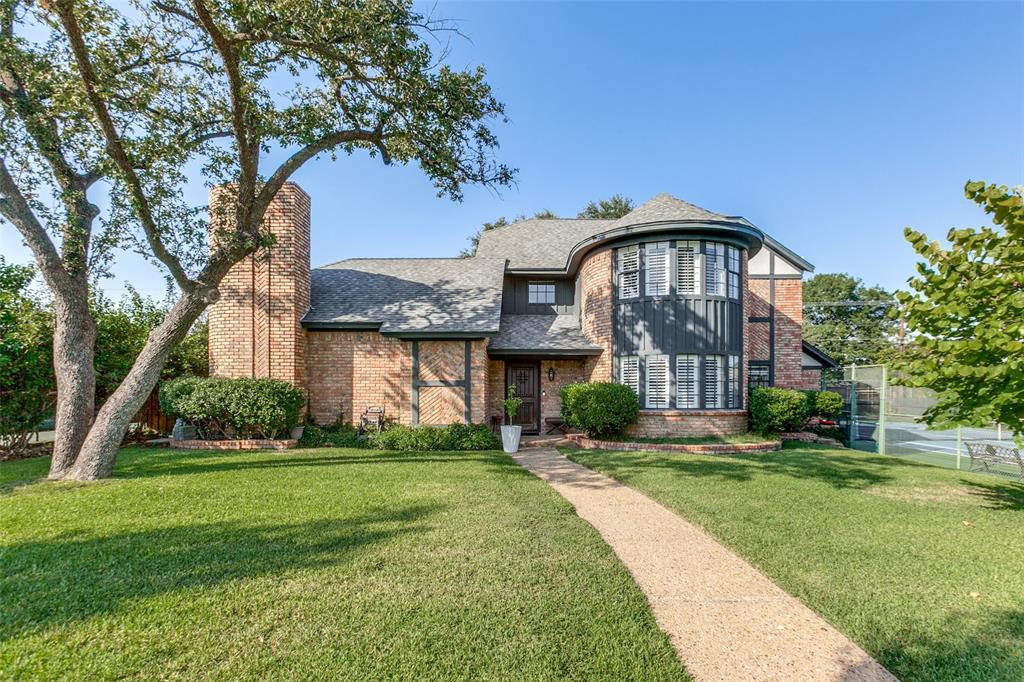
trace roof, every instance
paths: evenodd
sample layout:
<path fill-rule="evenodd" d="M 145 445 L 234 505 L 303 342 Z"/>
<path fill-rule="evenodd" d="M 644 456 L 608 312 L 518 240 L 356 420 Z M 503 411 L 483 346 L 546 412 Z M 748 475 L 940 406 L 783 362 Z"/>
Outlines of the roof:
<path fill-rule="evenodd" d="M 837 361 L 820 349 L 803 339 L 802 346 L 803 352 L 815 359 L 825 368 L 829 369 L 838 367 L 839 365 Z"/>
<path fill-rule="evenodd" d="M 599 354 L 602 350 L 601 346 L 596 345 L 584 336 L 575 317 L 571 315 L 502 315 L 498 335 L 492 338 L 488 347 L 490 352 L 504 353 L 565 354 Z"/>
<path fill-rule="evenodd" d="M 712 212 L 674 197 L 666 193 L 661 193 L 614 222 L 611 229 L 651 223 L 668 222 L 699 222 L 703 221 L 716 222 L 722 221 L 734 223 L 736 219 Z"/>
<path fill-rule="evenodd" d="M 499 327 L 502 287 L 505 265 L 505 258 L 469 258 L 349 259 L 311 270 L 311 307 L 301 321 L 307 328 L 357 328 L 378 327 L 383 334 L 452 334 L 457 333 L 486 335 L 496 333 Z"/>

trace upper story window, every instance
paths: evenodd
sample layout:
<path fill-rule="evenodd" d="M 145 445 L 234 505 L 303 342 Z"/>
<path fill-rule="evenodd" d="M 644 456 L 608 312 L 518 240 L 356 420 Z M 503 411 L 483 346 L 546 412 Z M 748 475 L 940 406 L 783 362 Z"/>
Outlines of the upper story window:
<path fill-rule="evenodd" d="M 555 304 L 555 284 L 551 282 L 528 282 L 528 304 Z"/>
<path fill-rule="evenodd" d="M 738 300 L 740 293 L 740 251 L 735 247 L 717 242 L 707 242 L 705 256 L 705 294 L 710 295 L 727 296 Z"/>
<path fill-rule="evenodd" d="M 677 257 L 677 293 L 682 294 L 688 294 L 693 295 L 700 294 L 701 270 L 700 241 L 679 241 L 676 249 Z"/>
<path fill-rule="evenodd" d="M 740 294 L 740 258 L 739 249 L 732 246 L 727 246 L 727 275 L 728 297 L 734 299 L 738 299 Z"/>
<path fill-rule="evenodd" d="M 668 241 L 645 244 L 645 296 L 665 296 L 669 294 L 670 274 L 670 250 Z"/>
<path fill-rule="evenodd" d="M 619 249 L 617 262 L 618 272 L 617 276 L 618 294 L 619 299 L 639 297 L 640 292 L 639 280 L 640 258 L 639 247 L 635 245 Z"/>

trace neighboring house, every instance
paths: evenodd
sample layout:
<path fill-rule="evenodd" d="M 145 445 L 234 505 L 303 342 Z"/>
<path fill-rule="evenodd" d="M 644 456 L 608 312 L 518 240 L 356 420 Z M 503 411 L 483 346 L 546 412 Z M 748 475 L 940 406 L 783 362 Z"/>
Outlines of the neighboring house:
<path fill-rule="evenodd" d="M 310 416 L 318 423 L 355 422 L 366 406 L 385 405 L 389 417 L 403 424 L 487 423 L 502 413 L 501 400 L 512 383 L 524 401 L 516 420 L 527 433 L 545 429 L 545 419 L 560 415 L 560 388 L 574 381 L 617 381 L 631 386 L 640 397 L 641 417 L 634 431 L 650 435 L 707 435 L 745 431 L 747 384 L 817 389 L 822 367 L 835 365 L 827 356 L 802 341 L 802 275 L 814 267 L 743 218 L 716 214 L 662 193 L 618 220 L 527 219 L 483 233 L 474 258 L 351 259 L 310 270 L 309 249 L 310 199 L 296 184 L 283 187 L 266 219 L 277 241 L 272 248 L 234 266 L 222 284 L 220 300 L 210 308 L 210 369 L 215 376 L 277 376 L 307 390 Z"/>

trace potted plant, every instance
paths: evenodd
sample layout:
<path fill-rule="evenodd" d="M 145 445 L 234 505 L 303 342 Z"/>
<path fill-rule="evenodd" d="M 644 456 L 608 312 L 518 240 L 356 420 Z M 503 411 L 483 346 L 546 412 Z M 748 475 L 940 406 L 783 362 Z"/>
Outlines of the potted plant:
<path fill-rule="evenodd" d="M 518 397 L 515 385 L 510 385 L 507 390 L 507 398 L 502 402 L 507 416 L 507 423 L 501 426 L 501 432 L 504 452 L 509 453 L 514 453 L 518 451 L 521 437 L 522 427 L 517 425 L 512 425 L 511 422 L 515 418 L 523 401 Z"/>

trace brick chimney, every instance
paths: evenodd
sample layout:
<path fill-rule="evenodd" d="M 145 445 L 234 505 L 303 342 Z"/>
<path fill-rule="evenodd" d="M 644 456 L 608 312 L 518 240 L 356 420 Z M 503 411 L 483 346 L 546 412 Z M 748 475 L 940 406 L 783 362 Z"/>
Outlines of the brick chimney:
<path fill-rule="evenodd" d="M 275 238 L 275 244 L 244 259 L 233 266 L 220 284 L 220 299 L 209 308 L 209 359 L 211 376 L 271 378 L 283 379 L 303 389 L 306 383 L 306 349 L 305 332 L 300 323 L 310 304 L 310 198 L 298 185 L 288 182 L 281 188 L 266 212 L 264 226 Z M 210 205 L 214 206 L 223 189 L 214 187 L 210 193 Z"/>

